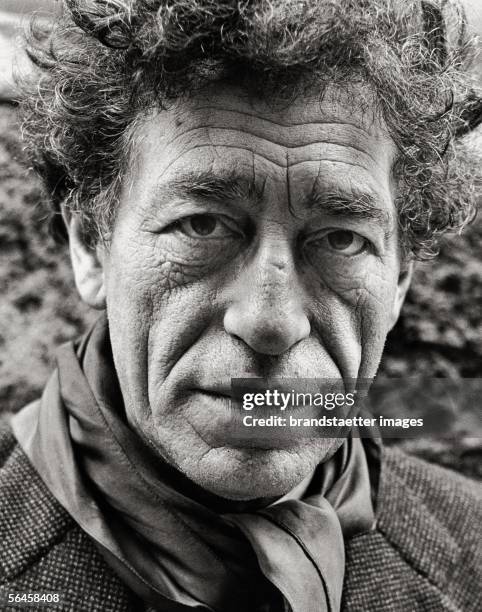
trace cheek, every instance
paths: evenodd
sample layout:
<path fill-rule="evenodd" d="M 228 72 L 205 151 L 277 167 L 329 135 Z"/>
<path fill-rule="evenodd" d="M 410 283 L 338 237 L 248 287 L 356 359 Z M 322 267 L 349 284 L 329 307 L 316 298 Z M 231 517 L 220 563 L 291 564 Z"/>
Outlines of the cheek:
<path fill-rule="evenodd" d="M 393 305 L 396 297 L 398 278 L 398 265 L 396 257 L 367 271 L 363 283 L 358 290 L 358 297 L 355 312 L 357 329 L 361 351 L 359 378 L 371 378 L 375 376 L 383 351 L 386 337 L 391 327 Z"/>
<path fill-rule="evenodd" d="M 335 270 L 325 271 L 321 277 L 311 281 L 312 299 L 315 304 L 314 331 L 320 338 L 321 343 L 328 349 L 345 378 L 368 378 L 374 376 L 378 367 L 386 336 L 390 328 L 392 306 L 397 288 L 396 259 L 383 261 L 373 258 L 357 268 L 340 266 Z"/>
<path fill-rule="evenodd" d="M 362 349 L 360 377 L 365 378 L 372 378 L 376 373 L 384 347 L 386 338 L 391 326 L 393 305 L 396 297 L 398 274 L 379 274 L 367 279 L 366 289 L 361 293 L 358 305 L 358 315 L 360 334 L 360 341 Z"/>
<path fill-rule="evenodd" d="M 145 353 L 149 331 L 153 315 L 153 304 L 150 296 L 153 279 L 151 267 L 143 256 L 144 251 L 127 240 L 122 240 L 122 236 L 112 241 L 108 260 L 104 266 L 106 293 L 106 304 L 109 329 L 114 361 L 126 407 L 137 405 L 139 411 L 147 413 L 148 398 L 145 383 L 147 375 Z"/>
<path fill-rule="evenodd" d="M 169 253 L 158 248 L 155 240 L 146 236 L 131 240 L 129 235 L 119 231 L 112 244 L 106 274 L 107 308 L 114 359 L 124 397 L 132 405 L 137 405 L 141 397 L 145 413 L 149 414 L 150 397 L 156 396 L 173 367 L 204 330 L 212 318 L 216 297 L 214 278 L 200 281 L 200 267 L 182 265 L 171 258 Z"/>

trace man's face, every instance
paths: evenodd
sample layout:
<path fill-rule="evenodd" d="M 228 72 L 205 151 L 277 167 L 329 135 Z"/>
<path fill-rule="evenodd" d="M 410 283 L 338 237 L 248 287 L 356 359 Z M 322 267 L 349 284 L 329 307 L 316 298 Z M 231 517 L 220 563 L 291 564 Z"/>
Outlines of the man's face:
<path fill-rule="evenodd" d="M 378 124 L 338 96 L 304 98 L 282 108 L 249 99 L 239 91 L 213 88 L 146 119 L 135 133 L 135 152 L 122 194 L 111 242 L 102 262 L 113 353 L 129 422 L 163 457 L 198 484 L 219 495 L 235 499 L 282 495 L 339 447 L 340 439 L 294 437 L 292 444 L 245 447 L 225 435 L 225 426 L 232 417 L 229 399 L 231 377 L 258 376 L 273 378 L 339 378 L 373 377 L 378 366 L 386 334 L 395 321 L 404 291 L 401 280 L 391 168 L 395 145 Z"/>

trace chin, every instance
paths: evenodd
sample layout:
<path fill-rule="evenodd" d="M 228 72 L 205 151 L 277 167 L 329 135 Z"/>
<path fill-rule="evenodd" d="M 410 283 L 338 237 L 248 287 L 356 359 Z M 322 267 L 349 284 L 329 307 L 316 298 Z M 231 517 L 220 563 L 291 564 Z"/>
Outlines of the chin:
<path fill-rule="evenodd" d="M 207 453 L 193 471 L 184 469 L 184 473 L 204 489 L 221 497 L 233 500 L 251 500 L 269 497 L 281 497 L 310 475 L 318 464 L 328 459 L 340 445 L 341 441 L 325 438 L 316 440 L 305 440 L 302 448 L 282 449 L 262 449 L 216 448 Z"/>

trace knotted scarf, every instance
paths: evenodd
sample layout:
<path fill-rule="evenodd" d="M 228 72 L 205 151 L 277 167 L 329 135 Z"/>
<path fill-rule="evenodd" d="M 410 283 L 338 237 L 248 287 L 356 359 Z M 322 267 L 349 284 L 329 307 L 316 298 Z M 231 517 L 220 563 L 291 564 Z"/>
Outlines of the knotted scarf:
<path fill-rule="evenodd" d="M 330 460 L 320 465 L 308 479 L 275 503 L 253 510 L 230 512 L 229 503 L 202 490 L 157 456 L 127 424 L 111 355 L 107 321 L 103 317 L 77 347 L 70 343 L 59 348 L 56 370 L 50 379 L 40 400 L 28 406 L 12 419 L 13 430 L 23 449 L 53 495 L 100 549 L 106 560 L 128 586 L 148 604 L 162 612 L 284 612 L 336 612 L 340 609 L 344 572 L 344 538 L 373 529 L 374 519 L 366 454 L 360 438 L 348 438 Z"/>

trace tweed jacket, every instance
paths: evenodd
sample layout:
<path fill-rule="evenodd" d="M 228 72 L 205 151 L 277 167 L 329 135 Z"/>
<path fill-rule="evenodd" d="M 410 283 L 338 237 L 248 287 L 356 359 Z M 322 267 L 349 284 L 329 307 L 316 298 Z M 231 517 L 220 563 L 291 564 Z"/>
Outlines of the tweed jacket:
<path fill-rule="evenodd" d="M 408 456 L 397 450 L 385 448 L 382 455 L 375 530 L 346 541 L 346 565 L 342 607 L 343 612 L 481 612 L 482 563 L 480 539 L 482 519 L 481 499 L 477 492 L 477 484 L 453 473 Z M 0 591 L 31 592 L 61 592 L 62 603 L 48 605 L 47 609 L 77 612 L 139 612 L 146 609 L 142 603 L 121 581 L 108 566 L 94 544 L 51 495 L 7 427 L 0 430 Z M 0 610 L 23 610 L 27 609 L 3 604 Z"/>

